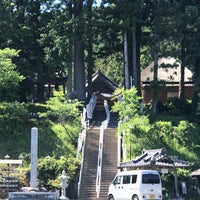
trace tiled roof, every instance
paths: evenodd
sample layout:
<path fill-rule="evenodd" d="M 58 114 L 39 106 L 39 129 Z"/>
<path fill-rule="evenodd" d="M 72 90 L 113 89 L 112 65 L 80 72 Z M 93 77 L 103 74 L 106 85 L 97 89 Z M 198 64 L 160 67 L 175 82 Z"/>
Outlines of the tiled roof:
<path fill-rule="evenodd" d="M 160 58 L 158 61 L 158 80 L 162 80 L 168 82 L 180 82 L 180 62 L 177 62 L 174 58 L 170 57 L 166 57 L 168 58 Z M 153 61 L 150 65 L 141 72 L 141 81 L 144 82 L 149 82 L 153 80 L 153 74 L 154 64 Z M 187 82 L 191 82 L 193 77 L 193 73 L 186 67 L 185 68 L 185 74 L 184 81 Z"/>
<path fill-rule="evenodd" d="M 147 168 L 156 167 L 175 168 L 182 168 L 189 167 L 190 165 L 187 161 L 183 161 L 178 159 L 174 156 L 171 156 L 167 155 L 166 149 L 154 149 L 150 150 L 143 150 L 142 154 L 133 160 L 127 162 L 119 163 L 121 164 L 117 167 L 120 168 Z"/>
<path fill-rule="evenodd" d="M 99 70 L 99 71 L 93 74 L 92 77 L 92 81 L 93 89 L 95 92 L 98 91 L 103 94 L 111 94 L 115 91 L 114 90 L 118 88 L 117 84 L 112 81 L 108 78 Z M 88 86 L 88 82 L 86 82 L 86 89 Z"/>

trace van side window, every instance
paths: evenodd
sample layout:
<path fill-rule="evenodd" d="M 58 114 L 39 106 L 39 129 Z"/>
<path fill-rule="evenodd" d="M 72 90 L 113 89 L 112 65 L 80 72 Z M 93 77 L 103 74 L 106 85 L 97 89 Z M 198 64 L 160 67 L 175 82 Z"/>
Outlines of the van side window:
<path fill-rule="evenodd" d="M 160 182 L 160 180 L 159 175 L 155 174 L 143 174 L 142 177 L 142 183 L 145 184 L 159 184 Z"/>
<path fill-rule="evenodd" d="M 116 184 L 120 184 L 121 182 L 122 176 L 117 176 L 113 182 L 114 186 Z"/>
<path fill-rule="evenodd" d="M 123 184 L 130 184 L 131 175 L 130 177 L 130 175 L 126 175 L 124 176 L 123 177 Z"/>
<path fill-rule="evenodd" d="M 137 175 L 132 175 L 132 184 L 136 183 L 137 179 Z"/>

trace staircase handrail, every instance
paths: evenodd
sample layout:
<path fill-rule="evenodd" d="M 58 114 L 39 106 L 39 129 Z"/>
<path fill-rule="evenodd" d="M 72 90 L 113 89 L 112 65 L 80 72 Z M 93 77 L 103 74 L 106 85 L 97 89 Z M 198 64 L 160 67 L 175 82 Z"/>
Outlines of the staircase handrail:
<path fill-rule="evenodd" d="M 100 129 L 99 147 L 98 156 L 97 174 L 96 181 L 96 186 L 97 198 L 99 198 L 100 191 L 101 179 L 102 165 L 103 149 L 103 145 L 104 129 L 106 129 L 107 128 L 108 122 L 106 119 L 105 121 L 103 121 L 101 126 Z"/>
<path fill-rule="evenodd" d="M 85 147 L 86 133 L 86 129 L 83 129 L 82 132 L 82 146 L 81 144 L 82 148 L 82 155 L 81 164 L 79 176 L 79 180 L 78 185 L 77 194 L 78 198 L 80 194 L 80 189 L 82 174 L 83 168 L 84 154 Z"/>
<path fill-rule="evenodd" d="M 117 131 L 118 129 L 117 133 L 118 137 L 117 135 L 118 142 L 117 143 L 117 148 L 118 154 L 117 152 L 118 157 L 118 161 L 117 165 L 118 167 L 121 161 L 121 156 L 122 152 L 121 151 L 121 147 L 123 147 L 123 145 L 121 133 L 120 129 L 121 123 L 121 121 L 118 122 L 118 126 Z M 120 171 L 119 168 L 118 171 Z"/>
<path fill-rule="evenodd" d="M 104 106 L 106 114 L 106 121 L 105 119 L 106 122 L 104 123 L 108 123 L 106 125 L 107 127 L 110 121 L 110 113 L 108 104 L 107 100 L 104 100 Z"/>
<path fill-rule="evenodd" d="M 81 165 L 79 173 L 79 178 L 77 191 L 77 195 L 79 198 L 80 191 L 80 187 L 82 175 L 83 166 L 84 154 L 85 145 L 86 129 L 85 131 L 86 127 L 86 109 L 84 106 L 83 111 L 81 115 L 81 124 L 83 127 L 83 131 L 82 129 L 81 135 L 82 137 L 80 141 L 80 136 L 79 134 L 78 143 L 77 150 L 77 154 L 76 158 L 78 159 L 79 155 L 80 155 L 80 151 L 82 151 L 82 154 Z"/>

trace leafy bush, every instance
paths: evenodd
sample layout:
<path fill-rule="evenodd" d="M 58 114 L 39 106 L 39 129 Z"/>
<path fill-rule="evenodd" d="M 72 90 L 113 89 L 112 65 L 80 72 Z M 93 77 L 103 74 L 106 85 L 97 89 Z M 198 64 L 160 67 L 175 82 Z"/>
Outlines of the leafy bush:
<path fill-rule="evenodd" d="M 7 49 L 0 50 L 0 99 L 2 103 L 4 101 L 13 102 L 19 98 L 18 94 L 19 90 L 19 86 L 20 82 L 25 78 L 16 70 L 17 66 L 12 62 L 12 58 L 15 57 L 17 57 L 19 52 L 13 49 L 5 48 Z"/>
<path fill-rule="evenodd" d="M 121 93 L 122 101 L 117 102 L 114 106 L 112 110 L 118 111 L 121 121 L 120 130 L 122 133 L 126 148 L 126 153 L 127 157 L 125 159 L 129 160 L 141 154 L 143 149 L 150 149 L 165 148 L 171 156 L 172 155 L 177 156 L 181 159 L 188 161 L 196 166 L 200 165 L 200 161 L 199 156 L 200 150 L 199 146 L 200 140 L 199 142 L 200 127 L 197 125 L 186 120 L 186 117 L 181 115 L 182 112 L 180 110 L 178 115 L 170 115 L 169 113 L 165 113 L 158 115 L 139 115 L 138 108 L 139 110 L 139 99 L 137 96 L 137 92 L 134 88 L 124 91 L 122 89 Z M 177 107 L 179 106 L 173 103 L 172 107 L 176 109 L 180 109 L 183 107 Z"/>
<path fill-rule="evenodd" d="M 158 102 L 157 105 L 157 110 L 159 114 L 167 113 L 169 115 L 190 115 L 192 111 L 192 109 L 191 102 L 185 100 L 181 100 L 177 98 L 175 99 L 174 100 L 164 104 L 162 102 Z"/>
<path fill-rule="evenodd" d="M 56 189 L 60 189 L 60 180 L 59 178 L 62 173 L 63 169 L 64 171 L 65 169 L 67 177 L 67 182 L 69 185 L 73 185 L 73 180 L 76 180 L 76 176 L 78 171 L 80 168 L 80 162 L 73 157 L 69 157 L 67 158 L 63 156 L 62 156 L 59 158 L 51 157 L 47 156 L 47 157 L 40 159 L 39 158 L 38 165 L 39 176 L 38 176 L 40 184 L 44 185 L 46 189 L 51 190 Z"/>
<path fill-rule="evenodd" d="M 0 156 L 3 157 L 7 154 L 8 154 L 13 157 L 18 157 L 22 152 L 30 150 L 29 149 L 30 140 L 28 135 L 30 134 L 30 128 L 33 124 L 31 123 L 29 115 L 26 104 L 20 103 L 3 103 L 1 104 L 0 105 L 0 140 L 1 140 L 0 147 Z"/>
<path fill-rule="evenodd" d="M 62 172 L 63 169 L 65 169 L 70 178 L 69 179 L 69 185 L 74 184 L 74 180 L 76 180 L 77 171 L 80 166 L 80 161 L 76 159 L 76 152 L 78 137 L 78 135 L 81 129 L 80 116 L 80 109 L 81 103 L 77 101 L 73 101 L 67 102 L 64 95 L 58 93 L 57 96 L 53 97 L 45 104 L 4 103 L 0 104 L 0 141 L 1 139 L 0 148 L 0 156 L 4 157 L 7 153 L 12 159 L 16 159 L 21 153 L 23 156 L 23 168 L 28 171 L 30 167 L 30 147 L 31 127 L 38 127 L 38 164 L 39 178 L 44 186 L 50 189 L 59 187 L 59 182 L 58 177 Z M 23 186 L 23 181 L 21 181 Z"/>
<path fill-rule="evenodd" d="M 61 123 L 59 124 L 72 123 L 78 125 L 80 121 L 80 114 L 79 107 L 81 107 L 81 103 L 77 100 L 76 99 L 74 100 L 66 101 L 66 98 L 59 92 L 55 92 L 56 97 L 52 98 L 51 98 L 46 102 L 47 108 L 46 106 L 47 110 L 44 112 L 40 112 L 38 113 L 40 118 L 43 118 L 51 120 L 54 123 Z"/>

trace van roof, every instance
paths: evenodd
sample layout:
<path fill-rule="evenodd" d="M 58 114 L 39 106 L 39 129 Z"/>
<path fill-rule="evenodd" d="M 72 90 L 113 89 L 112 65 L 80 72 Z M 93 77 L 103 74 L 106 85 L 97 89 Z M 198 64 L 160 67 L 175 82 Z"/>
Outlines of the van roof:
<path fill-rule="evenodd" d="M 118 175 L 127 175 L 134 174 L 138 174 L 143 173 L 141 174 L 150 173 L 158 174 L 158 171 L 156 170 L 126 170 L 128 171 L 124 171 L 118 172 Z"/>

